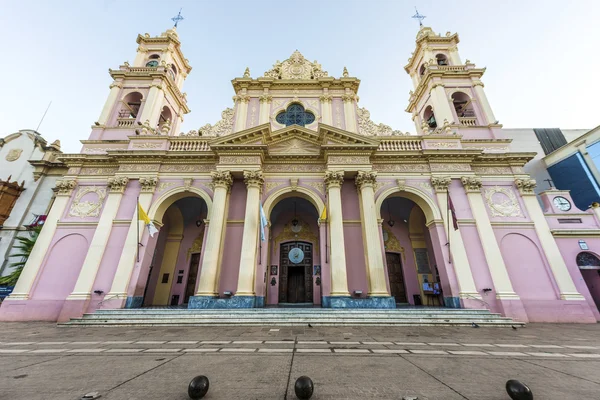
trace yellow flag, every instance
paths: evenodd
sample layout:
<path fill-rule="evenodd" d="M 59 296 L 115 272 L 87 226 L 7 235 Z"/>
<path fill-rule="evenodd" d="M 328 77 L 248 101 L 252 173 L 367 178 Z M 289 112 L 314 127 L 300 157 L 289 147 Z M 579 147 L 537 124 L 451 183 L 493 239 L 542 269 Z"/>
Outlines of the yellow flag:
<path fill-rule="evenodd" d="M 322 221 L 326 221 L 327 219 L 327 214 L 326 207 L 324 207 L 323 211 L 320 217 L 320 218 Z"/>
<path fill-rule="evenodd" d="M 140 203 L 138 201 L 138 220 L 143 221 L 148 229 L 149 234 L 152 238 L 156 232 L 157 233 L 158 231 L 151 220 L 150 219 L 147 214 L 143 209 Z"/>

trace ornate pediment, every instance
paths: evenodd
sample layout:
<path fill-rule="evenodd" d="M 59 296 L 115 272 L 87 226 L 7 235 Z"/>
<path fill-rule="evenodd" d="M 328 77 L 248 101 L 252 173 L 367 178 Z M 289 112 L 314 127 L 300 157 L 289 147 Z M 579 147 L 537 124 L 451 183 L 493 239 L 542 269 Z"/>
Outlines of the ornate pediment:
<path fill-rule="evenodd" d="M 292 137 L 292 138 L 278 142 L 274 144 L 269 146 L 268 150 L 269 154 L 274 155 L 298 155 L 302 156 L 311 155 L 319 155 L 321 151 L 321 146 L 319 145 L 298 137 Z"/>
<path fill-rule="evenodd" d="M 209 124 L 204 125 L 198 130 L 192 130 L 186 133 L 181 133 L 180 136 L 195 136 L 212 137 L 216 137 L 228 135 L 233 132 L 233 124 L 234 110 L 231 108 L 227 108 L 221 113 L 222 119 L 213 125 Z"/>
<path fill-rule="evenodd" d="M 312 63 L 304 58 L 304 56 L 297 50 L 290 56 L 291 57 L 283 62 L 277 61 L 269 71 L 265 72 L 264 77 L 287 80 L 290 79 L 307 80 L 316 79 L 329 76 L 327 72 L 322 70 L 321 65 L 316 60 Z"/>

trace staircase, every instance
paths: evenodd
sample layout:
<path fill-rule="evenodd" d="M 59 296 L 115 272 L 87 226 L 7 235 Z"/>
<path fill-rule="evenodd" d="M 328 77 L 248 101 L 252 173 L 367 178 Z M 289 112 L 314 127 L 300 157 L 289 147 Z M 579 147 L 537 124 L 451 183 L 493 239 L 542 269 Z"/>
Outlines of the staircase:
<path fill-rule="evenodd" d="M 470 326 L 475 323 L 481 326 L 505 327 L 525 325 L 483 309 L 459 309 L 422 307 L 424 308 L 413 307 L 388 310 L 376 309 L 342 309 L 308 308 L 297 309 L 281 308 L 228 309 L 163 309 L 159 308 L 139 309 L 109 309 L 101 310 L 72 319 L 68 322 L 59 325 L 64 326 L 262 326 L 307 326 L 310 322 L 311 326 Z"/>

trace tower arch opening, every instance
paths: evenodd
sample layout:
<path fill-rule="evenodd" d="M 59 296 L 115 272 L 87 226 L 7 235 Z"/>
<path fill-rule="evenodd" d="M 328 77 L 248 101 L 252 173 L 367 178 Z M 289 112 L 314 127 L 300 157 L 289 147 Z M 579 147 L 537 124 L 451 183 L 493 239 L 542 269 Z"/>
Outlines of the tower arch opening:
<path fill-rule="evenodd" d="M 437 54 L 436 54 L 435 58 L 436 58 L 437 65 L 442 66 L 447 66 L 448 64 L 448 59 L 446 55 L 441 53 Z"/>
<path fill-rule="evenodd" d="M 462 92 L 456 92 L 451 95 L 452 98 L 453 106 L 459 121 L 463 125 L 476 125 L 476 116 L 472 101 L 472 99 L 466 93 Z"/>
<path fill-rule="evenodd" d="M 437 122 L 435 116 L 434 111 L 432 106 L 427 106 L 423 114 L 423 120 L 427 123 L 428 127 L 434 129 L 438 127 Z"/>
<path fill-rule="evenodd" d="M 136 119 L 140 113 L 141 105 L 143 99 L 143 95 L 138 92 L 130 92 L 121 100 L 122 106 L 118 113 L 118 119 Z"/>

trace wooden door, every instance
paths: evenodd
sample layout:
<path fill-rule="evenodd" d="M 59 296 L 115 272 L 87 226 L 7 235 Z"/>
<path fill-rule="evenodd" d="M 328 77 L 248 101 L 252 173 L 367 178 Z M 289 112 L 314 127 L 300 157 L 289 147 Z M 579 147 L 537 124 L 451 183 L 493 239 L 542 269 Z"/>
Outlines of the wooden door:
<path fill-rule="evenodd" d="M 386 257 L 389 279 L 390 288 L 391 294 L 395 299 L 397 303 L 407 303 L 406 291 L 404 283 L 404 279 L 402 266 L 401 262 L 400 255 L 396 253 L 386 253 Z"/>
<path fill-rule="evenodd" d="M 312 262 L 312 244 L 303 242 L 295 242 L 291 243 L 281 244 L 280 251 L 279 282 L 279 303 L 313 303 L 313 297 Z M 289 251 L 296 247 L 300 248 L 304 254 L 304 259 L 299 263 L 292 263 L 289 259 Z"/>
<path fill-rule="evenodd" d="M 189 301 L 190 296 L 194 295 L 197 279 L 199 265 L 200 259 L 200 253 L 192 253 L 190 264 L 188 276 L 186 284 L 186 288 L 184 302 L 186 305 Z"/>

